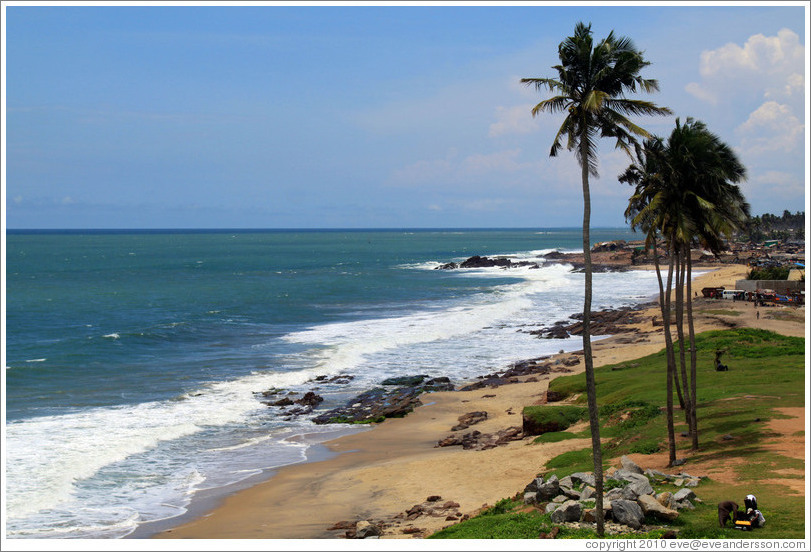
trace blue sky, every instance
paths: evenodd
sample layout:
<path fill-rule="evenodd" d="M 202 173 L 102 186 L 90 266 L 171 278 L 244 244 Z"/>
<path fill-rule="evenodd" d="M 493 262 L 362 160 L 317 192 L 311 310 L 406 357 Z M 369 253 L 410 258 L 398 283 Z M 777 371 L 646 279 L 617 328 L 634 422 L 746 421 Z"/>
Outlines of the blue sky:
<path fill-rule="evenodd" d="M 533 119 L 529 109 L 546 96 L 519 84 L 521 77 L 553 77 L 558 44 L 571 34 L 577 21 L 591 22 L 597 40 L 611 32 L 630 37 L 651 63 L 642 75 L 659 80 L 661 91 L 641 97 L 671 108 L 675 116 L 640 120 L 649 131 L 666 137 L 678 117 L 699 119 L 737 151 L 750 174 L 741 187 L 755 214 L 805 210 L 807 199 L 807 3 L 704 6 L 650 4 L 616 5 L 432 5 L 226 6 L 98 5 L 40 6 L 24 2 L 5 2 L 4 190 L 7 228 L 217 228 L 516 227 L 579 226 L 583 217 L 579 166 L 568 151 L 553 159 L 547 155 L 562 116 L 545 114 Z M 630 187 L 616 181 L 630 160 L 607 140 L 601 145 L 600 179 L 592 179 L 592 226 L 622 226 Z"/>

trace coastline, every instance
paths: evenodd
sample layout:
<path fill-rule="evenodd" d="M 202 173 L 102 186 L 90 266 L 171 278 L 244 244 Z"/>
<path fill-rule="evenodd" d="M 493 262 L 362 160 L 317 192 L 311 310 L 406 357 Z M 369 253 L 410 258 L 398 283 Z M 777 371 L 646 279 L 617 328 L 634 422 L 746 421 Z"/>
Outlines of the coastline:
<path fill-rule="evenodd" d="M 448 436 L 461 415 L 475 411 L 487 411 L 488 417 L 475 428 L 485 434 L 521 425 L 521 408 L 542 403 L 548 385 L 555 373 L 540 376 L 520 378 L 530 381 L 471 391 L 438 392 L 423 396 L 425 404 L 404 418 L 390 419 L 370 429 L 323 443 L 324 450 L 300 463 L 276 469 L 270 478 L 227 496 L 206 513 L 199 503 L 193 513 L 174 519 L 176 526 L 152 535 L 158 539 L 238 539 L 253 538 L 278 539 L 333 539 L 343 537 L 343 529 L 329 530 L 339 521 L 382 520 L 388 526 L 382 538 L 420 538 L 454 522 L 448 517 L 421 516 L 410 521 L 405 511 L 433 496 L 440 496 L 443 503 L 455 503 L 457 516 L 474 514 L 481 508 L 513 495 L 542 469 L 546 461 L 560 453 L 589 446 L 590 440 L 581 439 L 531 446 L 528 438 L 486 450 L 463 450 L 459 447 L 435 447 L 438 441 Z M 640 322 L 628 325 L 626 332 L 592 340 L 595 366 L 633 360 L 664 348 L 661 330 L 652 324 L 659 307 L 648 307 L 637 310 Z M 732 284 L 746 273 L 745 265 L 696 267 L 695 271 L 708 271 L 694 278 L 694 289 Z M 782 333 L 793 332 L 804 335 L 804 325 L 765 317 L 756 324 Z M 734 319 L 738 325 L 755 325 L 755 309 L 740 310 L 749 304 L 724 302 L 742 312 Z M 546 361 L 567 360 L 569 373 L 582 372 L 583 366 L 576 352 L 553 356 Z M 696 331 L 719 327 L 719 315 L 698 317 Z"/>

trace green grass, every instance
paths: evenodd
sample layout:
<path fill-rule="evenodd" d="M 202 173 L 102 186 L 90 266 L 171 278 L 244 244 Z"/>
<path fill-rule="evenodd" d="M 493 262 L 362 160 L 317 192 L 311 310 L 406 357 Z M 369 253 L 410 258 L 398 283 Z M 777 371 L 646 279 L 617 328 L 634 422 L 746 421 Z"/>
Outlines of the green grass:
<path fill-rule="evenodd" d="M 523 418 L 530 420 L 537 428 L 547 428 L 542 432 L 556 432 L 564 430 L 587 416 L 587 409 L 579 406 L 569 406 L 565 405 L 555 406 L 542 405 L 540 406 L 525 406 L 522 413 Z"/>
<path fill-rule="evenodd" d="M 552 443 L 580 437 L 581 435 L 565 431 L 559 431 L 557 432 L 548 432 L 540 435 L 534 439 L 533 443 Z"/>
<path fill-rule="evenodd" d="M 681 538 L 804 538 L 805 497 L 784 486 L 763 480 L 786 480 L 800 478 L 782 470 L 804 471 L 803 461 L 779 455 L 762 446 L 773 437 L 767 421 L 783 417 L 775 408 L 804 406 L 805 340 L 756 329 L 733 329 L 701 333 L 697 338 L 698 407 L 700 450 L 690 454 L 687 439 L 679 440 L 676 456 L 689 458 L 687 464 L 679 469 L 688 472 L 693 461 L 713 461 L 734 471 L 735 485 L 705 479 L 695 491 L 703 501 L 693 510 L 683 510 L 673 525 Z M 603 445 L 604 468 L 614 465 L 621 455 L 635 452 L 647 453 L 666 449 L 667 441 L 663 407 L 665 403 L 665 352 L 661 351 L 633 362 L 595 369 Z M 539 511 L 529 511 L 517 502 L 503 503 L 499 512 L 473 518 L 437 533 L 433 538 L 537 538 L 539 533 L 551 530 L 551 519 Z M 747 532 L 717 526 L 717 502 L 732 499 L 742 505 L 743 496 L 754 493 L 767 520 L 765 527 Z M 546 464 L 544 474 L 562 477 L 578 471 L 591 472 L 593 468 L 591 449 L 587 447 L 559 455 Z M 573 398 L 575 405 L 585 405 L 585 376 L 580 374 L 553 379 L 548 388 Z M 540 436 L 535 442 L 540 444 L 571 438 L 590 436 L 590 430 L 575 433 L 563 431 Z M 589 529 L 562 530 L 557 538 L 596 538 L 595 532 Z M 724 350 L 729 372 L 714 371 L 715 350 Z M 686 431 L 683 415 L 677 409 L 676 432 Z M 658 484 L 655 490 L 679 490 L 674 485 Z"/>

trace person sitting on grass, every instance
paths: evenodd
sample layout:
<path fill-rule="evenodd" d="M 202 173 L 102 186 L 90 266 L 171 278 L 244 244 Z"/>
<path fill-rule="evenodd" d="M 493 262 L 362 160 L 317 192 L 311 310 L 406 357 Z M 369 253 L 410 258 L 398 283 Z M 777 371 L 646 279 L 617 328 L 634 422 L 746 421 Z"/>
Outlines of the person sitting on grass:
<path fill-rule="evenodd" d="M 726 352 L 726 349 L 722 350 L 716 350 L 715 355 L 715 365 L 716 371 L 728 371 L 728 366 L 721 363 L 720 359 L 722 355 Z"/>

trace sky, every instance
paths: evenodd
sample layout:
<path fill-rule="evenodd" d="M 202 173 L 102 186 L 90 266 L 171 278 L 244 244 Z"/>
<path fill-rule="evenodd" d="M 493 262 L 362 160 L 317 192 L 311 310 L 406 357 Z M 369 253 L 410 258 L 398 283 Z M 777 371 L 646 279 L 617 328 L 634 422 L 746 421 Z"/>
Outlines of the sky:
<path fill-rule="evenodd" d="M 579 227 L 583 205 L 579 167 L 571 151 L 548 157 L 562 114 L 530 115 L 533 106 L 550 95 L 520 84 L 522 77 L 556 77 L 557 45 L 572 33 L 577 22 L 591 23 L 597 41 L 611 32 L 631 38 L 650 63 L 641 76 L 659 80 L 660 92 L 634 96 L 673 109 L 673 116 L 637 119 L 646 130 L 666 138 L 678 119 L 697 118 L 735 150 L 749 174 L 740 186 L 754 214 L 805 211 L 808 199 L 808 3 L 674 4 L 658 2 L 568 4 L 360 3 L 210 5 L 142 3 L 41 3 L 3 1 L 3 196 L 6 228 L 412 228 Z M 606 138 L 600 144 L 599 177 L 591 179 L 592 227 L 622 227 L 631 187 L 616 180 L 631 161 Z"/>

